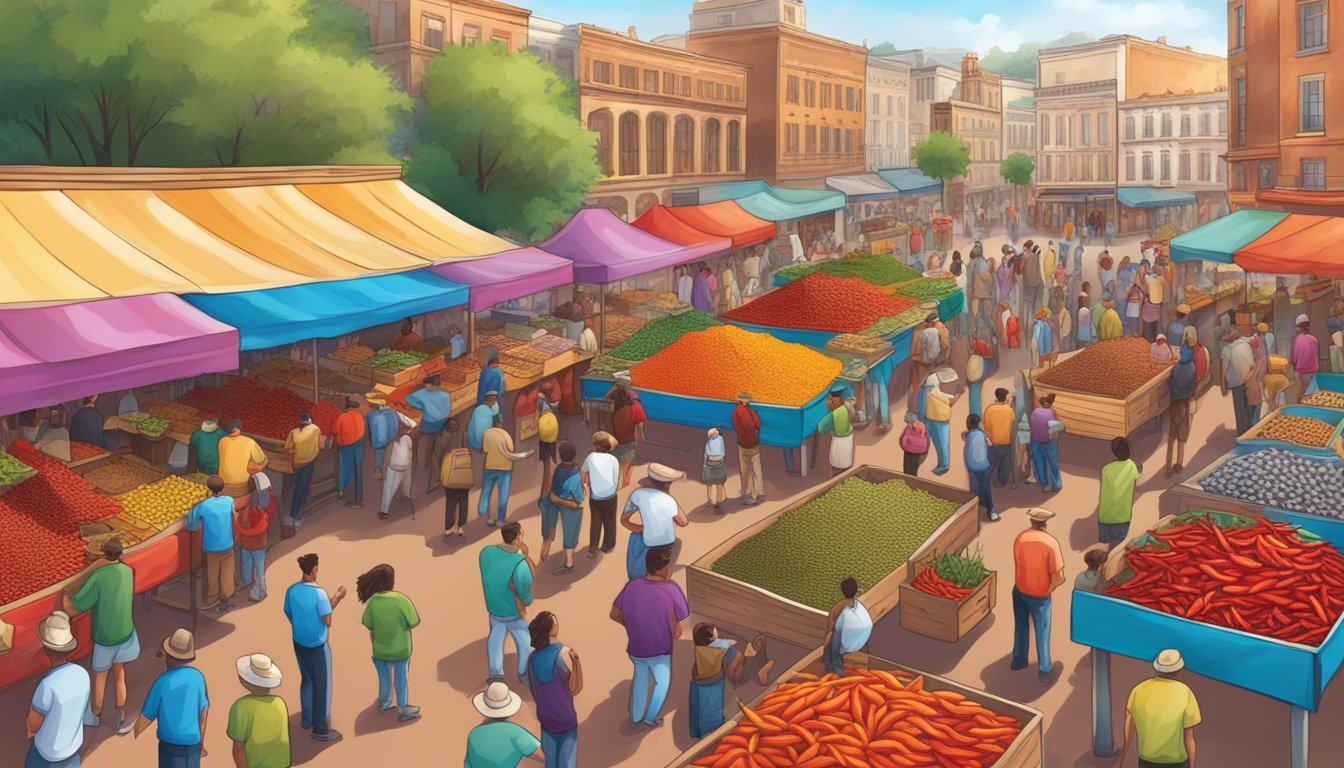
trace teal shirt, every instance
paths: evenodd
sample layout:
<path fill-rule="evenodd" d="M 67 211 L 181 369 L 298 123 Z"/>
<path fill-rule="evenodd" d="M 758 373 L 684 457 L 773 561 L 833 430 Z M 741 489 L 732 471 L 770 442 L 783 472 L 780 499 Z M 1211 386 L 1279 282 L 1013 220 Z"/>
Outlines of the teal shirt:
<path fill-rule="evenodd" d="M 482 550 L 479 557 L 479 564 L 485 601 L 488 613 L 499 618 L 519 618 L 517 600 L 521 600 L 524 607 L 533 603 L 533 574 L 521 552 L 507 550 L 498 545 L 489 545 Z"/>
<path fill-rule="evenodd" d="M 540 748 L 540 741 L 530 732 L 518 725 L 507 721 L 492 721 L 473 728 L 468 735 L 464 768 L 516 768 L 525 757 L 534 753 Z"/>
<path fill-rule="evenodd" d="M 219 468 L 219 456 L 218 445 L 224 434 L 222 429 L 218 428 L 211 432 L 206 432 L 198 428 L 189 438 L 189 445 L 196 453 L 197 468 L 202 472 L 208 475 L 218 474 Z"/>

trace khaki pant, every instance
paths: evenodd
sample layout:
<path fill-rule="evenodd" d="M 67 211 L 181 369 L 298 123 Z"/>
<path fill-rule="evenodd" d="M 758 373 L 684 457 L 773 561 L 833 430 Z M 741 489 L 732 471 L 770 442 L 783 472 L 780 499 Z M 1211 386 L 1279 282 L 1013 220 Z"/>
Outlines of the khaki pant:
<path fill-rule="evenodd" d="M 762 464 L 760 456 L 760 445 L 750 448 L 738 448 L 738 452 L 741 486 L 741 494 L 743 498 L 754 498 L 764 495 Z"/>
<path fill-rule="evenodd" d="M 235 557 L 233 549 L 225 552 L 216 553 L 204 552 L 205 585 L 205 598 L 204 603 L 206 607 L 213 606 L 218 602 L 230 600 L 234 594 L 235 588 Z"/>

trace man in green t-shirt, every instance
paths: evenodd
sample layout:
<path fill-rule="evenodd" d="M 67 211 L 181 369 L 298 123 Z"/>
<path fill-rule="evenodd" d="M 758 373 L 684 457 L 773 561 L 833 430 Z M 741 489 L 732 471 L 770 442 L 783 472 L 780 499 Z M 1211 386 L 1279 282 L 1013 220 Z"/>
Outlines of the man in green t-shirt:
<path fill-rule="evenodd" d="M 282 684 L 281 672 L 269 656 L 257 653 L 240 657 L 235 663 L 240 684 L 248 691 L 248 695 L 241 697 L 230 708 L 226 733 L 233 742 L 232 755 L 235 765 L 244 765 L 248 768 L 289 768 L 292 764 L 289 730 L 289 716 L 284 700 L 272 692 Z"/>
<path fill-rule="evenodd" d="M 1131 743 L 1136 743 L 1140 768 L 1191 768 L 1195 765 L 1196 747 L 1193 730 L 1203 721 L 1197 700 L 1190 688 L 1176 679 L 1185 664 L 1178 650 L 1167 649 L 1161 652 L 1152 664 L 1157 675 L 1138 684 L 1131 692 L 1126 704 L 1125 741 L 1116 765 L 1123 765 Z"/>
<path fill-rule="evenodd" d="M 1131 459 L 1131 447 L 1126 437 L 1116 437 L 1110 445 L 1116 460 L 1105 465 L 1101 472 L 1100 491 L 1098 512 L 1099 542 L 1113 549 L 1127 539 L 1131 521 L 1135 489 L 1142 467 Z"/>
<path fill-rule="evenodd" d="M 473 698 L 472 703 L 481 715 L 487 718 L 487 722 L 477 726 L 468 733 L 464 768 L 516 768 L 524 758 L 531 758 L 539 762 L 543 760 L 540 739 L 520 725 L 507 721 L 521 709 L 521 698 L 501 682 L 492 682 L 486 690 Z"/>
<path fill-rule="evenodd" d="M 118 735 L 129 733 L 135 722 L 126 718 L 127 689 L 124 665 L 138 658 L 140 648 L 132 617 L 132 606 L 134 594 L 134 573 L 121 559 L 123 546 L 119 538 L 111 537 L 102 543 L 103 559 L 94 563 L 88 577 L 80 584 L 72 583 L 63 594 L 64 610 L 70 614 L 92 610 L 91 633 L 94 646 L 91 661 L 93 684 L 89 710 L 84 714 L 84 724 L 89 727 L 100 726 L 108 673 L 112 672 L 115 689 L 114 699 L 118 717 L 116 726 Z"/>
<path fill-rule="evenodd" d="M 366 605 L 361 622 L 370 632 L 373 659 L 378 679 L 378 701 L 381 711 L 387 711 L 394 706 L 391 700 L 394 686 L 400 710 L 399 720 L 404 722 L 420 717 L 420 708 L 409 705 L 407 677 L 412 648 L 411 631 L 421 623 L 419 613 L 408 597 L 395 590 L 395 573 L 392 565 L 380 564 L 359 577 L 357 581 L 357 597 Z"/>
<path fill-rule="evenodd" d="M 217 417 L 214 413 L 206 412 L 201 414 L 203 423 L 189 438 L 188 444 L 189 452 L 188 466 L 196 471 L 209 475 L 219 474 L 219 444 L 224 434 L 216 422 Z"/>

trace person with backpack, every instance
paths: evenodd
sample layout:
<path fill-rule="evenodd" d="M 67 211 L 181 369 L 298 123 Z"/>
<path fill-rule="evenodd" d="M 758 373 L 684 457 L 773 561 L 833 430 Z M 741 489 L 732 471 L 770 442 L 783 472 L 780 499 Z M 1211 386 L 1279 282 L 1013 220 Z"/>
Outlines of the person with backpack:
<path fill-rule="evenodd" d="M 981 427 L 981 416 L 972 412 L 966 419 L 967 432 L 964 437 L 965 442 L 963 455 L 969 478 L 970 491 L 976 493 L 989 521 L 996 522 L 1001 519 L 994 506 L 990 475 L 993 464 L 990 453 L 991 445 L 988 436 Z"/>
<path fill-rule="evenodd" d="M 1194 362 L 1194 351 L 1191 347 L 1183 345 L 1180 350 L 1179 362 L 1168 375 L 1168 386 L 1170 393 L 1170 422 L 1167 439 L 1165 473 L 1165 477 L 1170 478 L 1174 472 L 1179 474 L 1183 469 L 1185 447 L 1190 435 L 1192 410 L 1198 384 L 1198 378 Z M 1174 447 L 1176 455 L 1176 464 L 1172 463 Z"/>
<path fill-rule="evenodd" d="M 449 447 L 445 450 L 440 469 L 440 482 L 445 491 L 445 527 L 443 536 L 445 540 L 454 535 L 461 539 L 465 534 L 464 529 L 468 516 L 468 496 L 474 485 L 471 451 L 462 444 L 462 432 L 457 418 L 448 418 L 445 433 L 448 437 Z"/>

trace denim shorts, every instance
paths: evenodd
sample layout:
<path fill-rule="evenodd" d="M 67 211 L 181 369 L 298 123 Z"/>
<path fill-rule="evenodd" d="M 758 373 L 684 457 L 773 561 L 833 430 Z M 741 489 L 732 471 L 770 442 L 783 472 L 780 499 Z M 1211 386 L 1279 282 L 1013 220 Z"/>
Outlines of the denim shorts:
<path fill-rule="evenodd" d="M 91 666 L 94 672 L 104 672 L 109 670 L 114 663 L 123 664 L 136 660 L 140 654 L 140 647 L 137 634 L 133 631 L 131 637 L 125 642 L 115 646 L 107 646 L 95 643 L 93 649 Z"/>

